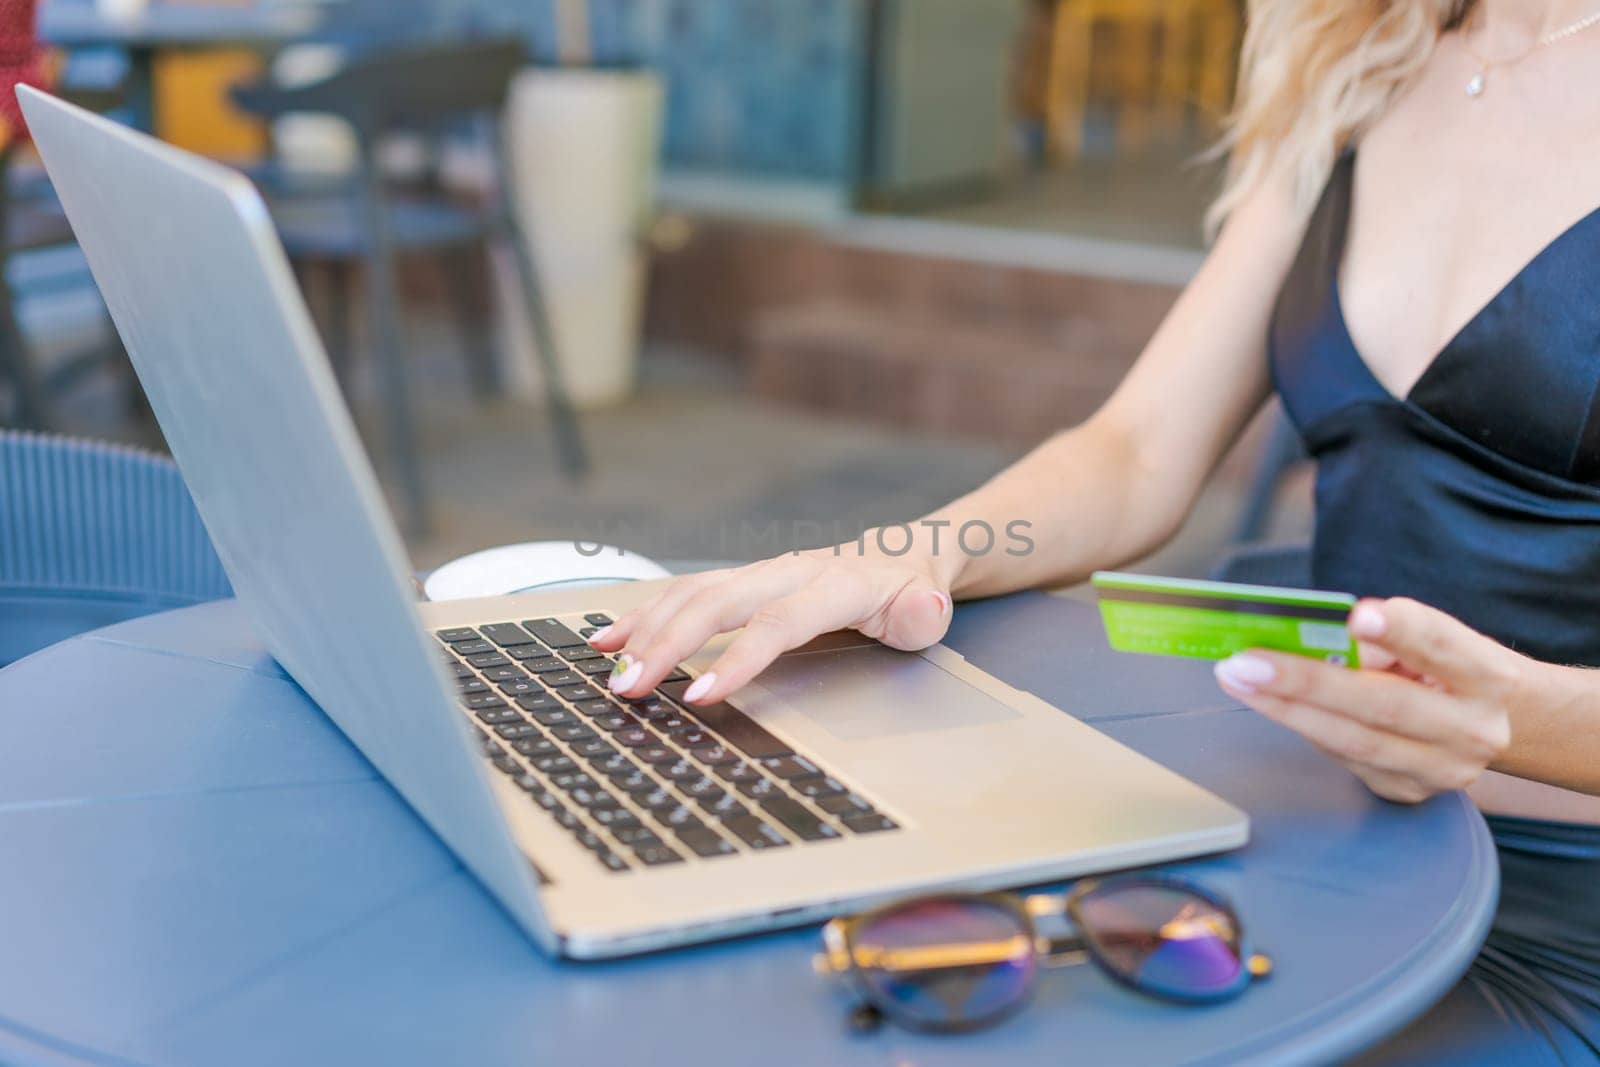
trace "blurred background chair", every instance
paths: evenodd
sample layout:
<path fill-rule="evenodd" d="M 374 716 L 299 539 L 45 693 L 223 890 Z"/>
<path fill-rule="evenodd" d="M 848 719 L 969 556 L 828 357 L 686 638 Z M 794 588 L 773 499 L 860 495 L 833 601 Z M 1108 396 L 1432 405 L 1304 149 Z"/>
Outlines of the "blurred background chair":
<path fill-rule="evenodd" d="M 237 87 L 233 95 L 242 108 L 266 120 L 307 112 L 335 116 L 349 124 L 359 148 L 355 176 L 341 187 L 330 189 L 326 181 L 304 182 L 268 171 L 264 185 L 288 255 L 301 267 L 319 267 L 329 276 L 332 305 L 326 326 L 331 358 L 342 383 L 348 384 L 351 354 L 351 272 L 358 266 L 365 276 L 368 331 L 377 367 L 388 460 L 403 493 L 406 524 L 413 533 L 428 528 L 427 494 L 418 453 L 416 422 L 404 348 L 396 258 L 422 252 L 438 258 L 453 302 L 475 391 L 483 398 L 497 393 L 499 372 L 482 309 L 481 290 L 486 249 L 501 239 L 513 250 L 521 296 L 535 340 L 559 461 L 570 479 L 587 471 L 587 456 L 561 376 L 549 314 L 518 210 L 500 123 L 511 80 L 526 61 L 520 41 L 488 40 L 383 49 L 357 55 L 327 77 L 293 87 L 262 83 Z M 496 174 L 485 203 L 447 192 L 439 170 L 443 142 L 450 134 L 473 127 L 485 130 Z M 423 149 L 426 173 L 401 185 L 384 172 L 383 147 L 401 134 L 418 139 Z"/>
<path fill-rule="evenodd" d="M 0 430 L 0 666 L 77 633 L 134 617 L 233 595 L 231 588 L 175 464 L 163 457 L 134 448 L 18 431 Z"/>
<path fill-rule="evenodd" d="M 1192 106 L 1213 119 L 1222 116 L 1232 95 L 1233 55 L 1242 22 L 1237 0 L 1053 0 L 1053 17 L 1044 109 L 1046 152 L 1051 159 L 1071 161 L 1080 153 L 1097 65 L 1108 65 L 1118 98 L 1118 149 L 1143 149 L 1154 129 L 1169 137 L 1179 131 Z"/>

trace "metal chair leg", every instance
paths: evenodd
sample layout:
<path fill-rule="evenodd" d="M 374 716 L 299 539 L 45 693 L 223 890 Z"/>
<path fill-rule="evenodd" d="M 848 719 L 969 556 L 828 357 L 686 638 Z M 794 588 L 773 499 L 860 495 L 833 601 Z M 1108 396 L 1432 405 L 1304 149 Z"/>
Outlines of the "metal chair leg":
<path fill-rule="evenodd" d="M 504 221 L 517 263 L 519 280 L 545 382 L 546 404 L 551 418 L 562 470 L 574 482 L 589 472 L 589 461 L 578 423 L 565 388 L 554 336 L 527 233 L 518 214 L 512 192 L 512 178 L 502 144 L 497 155 Z"/>
<path fill-rule="evenodd" d="M 370 335 L 379 373 L 379 385 L 387 451 L 404 498 L 404 528 L 413 535 L 425 533 L 429 529 L 428 512 L 407 375 L 393 246 L 375 162 L 367 159 L 364 168 L 363 206 L 370 250 L 366 260 Z"/>
<path fill-rule="evenodd" d="M 485 268 L 486 246 L 476 245 L 463 250 L 452 250 L 438 258 L 466 358 L 473 392 L 481 401 L 499 395 L 501 384 L 499 366 L 484 312 L 482 294 L 487 284 Z"/>

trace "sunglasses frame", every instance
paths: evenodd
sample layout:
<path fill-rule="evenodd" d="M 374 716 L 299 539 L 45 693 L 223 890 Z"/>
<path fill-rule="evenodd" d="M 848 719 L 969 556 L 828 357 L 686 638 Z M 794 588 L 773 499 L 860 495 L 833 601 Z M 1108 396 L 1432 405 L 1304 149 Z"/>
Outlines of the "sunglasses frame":
<path fill-rule="evenodd" d="M 1195 1005 L 1225 1001 L 1240 995 L 1250 984 L 1271 974 L 1273 966 L 1270 957 L 1252 952 L 1236 909 L 1229 899 L 1189 879 L 1161 872 L 1080 880 L 1069 893 L 941 893 L 888 903 L 855 915 L 836 917 L 823 926 L 824 952 L 814 959 L 818 972 L 843 979 L 860 1000 L 853 1017 L 865 1027 L 887 1018 L 913 1030 L 950 1033 L 982 1029 L 1010 1017 L 1030 1002 L 1038 986 L 1037 969 L 1022 993 L 1007 1007 L 978 1019 L 932 1022 L 914 1018 L 877 996 L 863 975 L 856 944 L 857 931 L 887 913 L 918 904 L 936 901 L 982 902 L 1000 907 L 1017 918 L 1019 930 L 1030 939 L 1038 970 L 1091 963 L 1120 986 L 1143 995 L 1171 1003 Z M 1081 912 L 1082 902 L 1098 891 L 1155 887 L 1192 895 L 1226 915 L 1238 933 L 1242 964 L 1235 982 L 1223 989 L 1202 994 L 1135 978 L 1110 961 Z M 1065 919 L 1074 929 L 1070 935 L 1051 938 L 1040 933 L 1040 919 Z"/>

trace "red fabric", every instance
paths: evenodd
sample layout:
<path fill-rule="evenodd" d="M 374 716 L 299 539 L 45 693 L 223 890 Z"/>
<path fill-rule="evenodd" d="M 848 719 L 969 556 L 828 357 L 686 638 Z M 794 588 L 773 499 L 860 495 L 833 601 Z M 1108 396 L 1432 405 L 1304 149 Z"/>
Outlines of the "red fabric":
<path fill-rule="evenodd" d="M 54 84 L 56 64 L 52 55 L 40 46 L 37 35 L 36 11 L 39 0 L 0 0 L 0 147 L 27 140 L 27 132 L 16 97 L 16 85 L 25 84 L 48 89 Z"/>

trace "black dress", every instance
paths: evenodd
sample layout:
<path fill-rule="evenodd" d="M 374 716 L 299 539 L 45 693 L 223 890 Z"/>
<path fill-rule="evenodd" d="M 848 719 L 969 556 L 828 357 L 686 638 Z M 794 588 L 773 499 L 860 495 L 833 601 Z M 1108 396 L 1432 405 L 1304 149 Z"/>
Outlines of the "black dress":
<path fill-rule="evenodd" d="M 1378 597 L 1405 595 L 1436 606 L 1514 649 L 1546 662 L 1600 667 L 1600 209 L 1548 243 L 1436 356 L 1406 397 L 1397 397 L 1378 381 L 1358 352 L 1343 318 L 1337 281 L 1350 215 L 1355 155 L 1349 151 L 1337 162 L 1276 305 L 1270 332 L 1271 370 L 1283 403 L 1317 465 L 1313 575 L 1316 586 Z M 1374 1063 L 1600 1063 L 1600 827 L 1491 817 L 1503 867 L 1501 904 L 1487 945 L 1460 985 L 1426 1017 L 1364 1061 Z"/>

